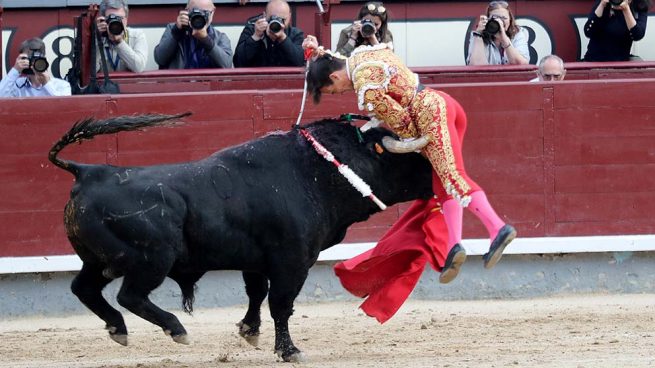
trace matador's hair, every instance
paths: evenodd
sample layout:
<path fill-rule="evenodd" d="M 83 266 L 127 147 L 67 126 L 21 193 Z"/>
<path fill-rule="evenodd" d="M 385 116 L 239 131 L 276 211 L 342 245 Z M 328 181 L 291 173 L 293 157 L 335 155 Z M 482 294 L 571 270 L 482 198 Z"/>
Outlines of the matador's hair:
<path fill-rule="evenodd" d="M 334 84 L 330 78 L 330 74 L 346 67 L 346 60 L 342 58 L 333 55 L 329 53 L 325 53 L 324 55 L 318 57 L 314 60 L 310 62 L 307 74 L 307 86 L 309 94 L 312 95 L 314 103 L 319 104 L 321 97 L 321 88 Z"/>

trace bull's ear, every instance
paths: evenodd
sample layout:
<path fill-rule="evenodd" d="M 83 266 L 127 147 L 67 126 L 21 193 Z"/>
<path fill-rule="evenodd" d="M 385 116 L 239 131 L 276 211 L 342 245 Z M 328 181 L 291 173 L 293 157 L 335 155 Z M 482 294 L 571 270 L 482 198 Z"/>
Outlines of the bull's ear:
<path fill-rule="evenodd" d="M 379 143 L 376 143 L 374 144 L 375 150 L 380 156 L 385 150 L 384 147 L 380 144 Z"/>

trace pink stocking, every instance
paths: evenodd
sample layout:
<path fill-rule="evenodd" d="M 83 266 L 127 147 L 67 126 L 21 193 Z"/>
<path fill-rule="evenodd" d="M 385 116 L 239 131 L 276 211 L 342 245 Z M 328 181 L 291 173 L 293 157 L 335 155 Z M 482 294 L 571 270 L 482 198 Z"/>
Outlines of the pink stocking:
<path fill-rule="evenodd" d="M 498 232 L 506 223 L 499 217 L 491 206 L 483 190 L 472 192 L 471 195 L 471 201 L 467 208 L 483 223 L 487 230 L 492 241 L 496 236 Z"/>
<path fill-rule="evenodd" d="M 445 221 L 448 229 L 448 251 L 457 243 L 461 243 L 462 233 L 462 227 L 463 209 L 455 199 L 449 199 L 443 203 L 442 208 L 444 216 Z"/>

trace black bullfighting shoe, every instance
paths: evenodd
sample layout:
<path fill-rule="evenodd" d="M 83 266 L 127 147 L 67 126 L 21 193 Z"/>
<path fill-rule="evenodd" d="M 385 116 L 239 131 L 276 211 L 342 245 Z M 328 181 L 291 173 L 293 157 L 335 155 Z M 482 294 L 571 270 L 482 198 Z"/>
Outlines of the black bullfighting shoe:
<path fill-rule="evenodd" d="M 483 256 L 484 262 L 484 266 L 486 269 L 490 269 L 494 267 L 502 257 L 502 254 L 507 245 L 516 237 L 517 233 L 514 227 L 508 224 L 506 224 L 501 228 L 496 236 L 492 242 L 488 253 Z"/>
<path fill-rule="evenodd" d="M 450 282 L 455 279 L 459 272 L 460 268 L 466 259 L 466 252 L 462 246 L 457 242 L 449 252 L 446 259 L 444 266 L 439 277 L 439 283 L 445 284 Z"/>

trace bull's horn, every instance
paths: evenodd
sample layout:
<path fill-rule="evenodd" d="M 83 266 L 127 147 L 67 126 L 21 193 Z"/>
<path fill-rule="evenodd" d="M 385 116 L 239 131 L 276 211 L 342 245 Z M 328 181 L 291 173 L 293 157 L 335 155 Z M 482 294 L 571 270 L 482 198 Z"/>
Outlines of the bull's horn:
<path fill-rule="evenodd" d="M 422 136 L 416 139 L 407 141 L 401 141 L 388 136 L 384 136 L 382 140 L 383 146 L 389 151 L 393 153 L 407 153 L 417 151 L 423 148 L 429 143 L 430 139 L 428 136 Z"/>

